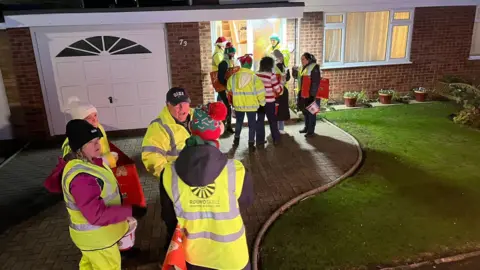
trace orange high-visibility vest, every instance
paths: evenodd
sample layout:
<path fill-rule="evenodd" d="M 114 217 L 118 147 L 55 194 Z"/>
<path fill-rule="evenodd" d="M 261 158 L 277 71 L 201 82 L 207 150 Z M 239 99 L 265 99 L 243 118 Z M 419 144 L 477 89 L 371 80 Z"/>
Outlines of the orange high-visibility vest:
<path fill-rule="evenodd" d="M 316 63 L 312 63 L 306 67 L 301 71 L 298 76 L 299 76 L 298 80 L 299 86 L 298 88 L 300 89 L 302 98 L 307 98 L 310 96 L 311 78 L 311 73 L 314 68 L 317 64 Z M 322 78 L 318 87 L 316 97 L 317 99 L 322 98 L 328 99 L 329 97 L 329 79 Z"/>

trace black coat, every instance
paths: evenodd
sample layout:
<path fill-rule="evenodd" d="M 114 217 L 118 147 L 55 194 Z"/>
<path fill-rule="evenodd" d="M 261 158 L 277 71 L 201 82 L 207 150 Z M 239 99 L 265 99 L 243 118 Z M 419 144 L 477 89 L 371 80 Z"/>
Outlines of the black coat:
<path fill-rule="evenodd" d="M 284 88 L 282 95 L 277 98 L 276 101 L 279 104 L 277 118 L 278 121 L 285 121 L 290 119 L 289 98 L 289 91 L 288 89 L 285 85 Z M 277 66 L 283 73 L 286 67 L 285 67 L 283 63 L 278 63 Z M 286 81 L 289 81 L 291 76 L 290 77 L 290 72 L 291 71 L 287 70 L 286 79 Z"/>

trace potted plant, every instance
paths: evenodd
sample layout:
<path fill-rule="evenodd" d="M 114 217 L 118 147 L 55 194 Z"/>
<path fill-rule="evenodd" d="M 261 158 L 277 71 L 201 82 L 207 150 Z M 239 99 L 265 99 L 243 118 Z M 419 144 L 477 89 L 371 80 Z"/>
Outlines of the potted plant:
<path fill-rule="evenodd" d="M 391 104 L 392 100 L 392 96 L 394 95 L 395 91 L 390 89 L 382 89 L 378 91 L 380 102 L 383 104 Z"/>
<path fill-rule="evenodd" d="M 349 92 L 345 92 L 344 95 L 343 95 L 346 107 L 354 107 L 356 106 L 357 98 L 358 98 L 359 92 L 353 91 L 347 91 Z"/>
<path fill-rule="evenodd" d="M 417 87 L 419 88 L 414 88 L 413 90 L 415 94 L 415 100 L 418 102 L 424 102 L 427 94 L 427 89 L 423 87 Z"/>

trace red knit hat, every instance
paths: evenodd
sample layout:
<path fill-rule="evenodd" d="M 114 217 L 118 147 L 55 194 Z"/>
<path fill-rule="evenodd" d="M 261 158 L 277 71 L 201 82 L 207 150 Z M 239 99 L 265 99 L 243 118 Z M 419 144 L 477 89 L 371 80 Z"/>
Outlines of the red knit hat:
<path fill-rule="evenodd" d="M 190 123 L 190 129 L 192 135 L 196 135 L 205 141 L 209 141 L 216 142 L 222 134 L 222 121 L 225 120 L 227 113 L 227 109 L 223 102 L 215 102 L 213 103 L 209 103 L 205 105 L 201 105 L 195 108 L 192 119 Z"/>

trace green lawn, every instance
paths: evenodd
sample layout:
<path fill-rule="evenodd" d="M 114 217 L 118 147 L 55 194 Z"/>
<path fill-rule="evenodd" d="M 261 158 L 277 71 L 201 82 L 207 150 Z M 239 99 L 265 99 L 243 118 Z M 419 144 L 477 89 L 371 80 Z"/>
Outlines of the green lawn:
<path fill-rule="evenodd" d="M 364 148 L 365 162 L 358 173 L 330 190 L 300 203 L 289 210 L 276 221 L 267 234 L 261 250 L 262 269 L 351 269 L 356 267 L 397 264 L 480 248 L 480 132 L 453 124 L 446 116 L 456 111 L 456 107 L 448 103 L 404 105 L 370 109 L 340 111 L 327 113 L 326 117 L 356 137 Z"/>

